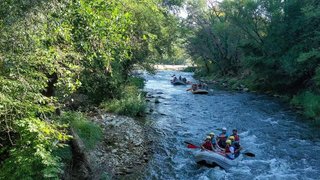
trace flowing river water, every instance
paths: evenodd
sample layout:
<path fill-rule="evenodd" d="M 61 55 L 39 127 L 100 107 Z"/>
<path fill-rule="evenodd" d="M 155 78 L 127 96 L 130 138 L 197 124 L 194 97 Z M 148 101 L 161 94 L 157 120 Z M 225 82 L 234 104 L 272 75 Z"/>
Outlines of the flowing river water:
<path fill-rule="evenodd" d="M 142 179 L 282 179 L 320 179 L 320 136 L 319 129 L 315 128 L 289 109 L 287 104 L 283 104 L 276 99 L 263 95 L 258 95 L 251 93 L 233 92 L 214 89 L 210 91 L 209 95 L 195 95 L 185 90 L 190 86 L 174 86 L 169 83 L 173 74 L 180 75 L 194 82 L 192 74 L 174 71 L 160 71 L 154 75 L 144 75 L 147 81 L 145 89 L 148 93 L 159 97 L 160 103 L 154 104 L 153 111 L 149 116 L 152 120 L 151 125 L 155 130 L 154 136 L 156 140 L 154 154 L 150 161 Z M 183 141 L 188 141 L 199 145 L 209 132 L 213 131 L 217 134 L 221 132 L 216 128 L 227 127 L 229 134 L 233 128 L 237 128 L 241 139 L 241 145 L 249 151 L 254 153 L 256 157 L 245 157 L 237 167 L 233 167 L 226 171 L 218 167 L 210 168 L 196 164 L 193 155 L 194 149 L 188 149 Z"/>

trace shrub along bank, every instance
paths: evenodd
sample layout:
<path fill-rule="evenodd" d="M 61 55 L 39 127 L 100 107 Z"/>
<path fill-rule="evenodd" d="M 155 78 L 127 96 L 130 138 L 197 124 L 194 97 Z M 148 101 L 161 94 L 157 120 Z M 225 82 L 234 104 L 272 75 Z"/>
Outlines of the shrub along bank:
<path fill-rule="evenodd" d="M 268 1 L 262 0 L 226 0 L 208 5 L 205 1 L 191 1 L 188 5 L 189 16 L 185 23 L 185 27 L 189 30 L 187 34 L 187 49 L 197 67 L 199 67 L 198 75 L 225 79 L 235 87 L 240 83 L 252 90 L 257 91 L 268 92 L 282 96 L 286 96 L 292 105 L 302 109 L 304 114 L 310 118 L 320 121 L 320 107 L 318 101 L 320 97 L 320 68 L 319 64 L 320 56 L 320 37 L 319 33 L 320 29 L 320 4 L 318 0 L 300 0 L 284 1 L 272 0 Z"/>
<path fill-rule="evenodd" d="M 78 1 L 60 0 L 2 0 L 0 8 L 0 137 L 0 179 L 31 179 L 58 178 L 64 173 L 63 158 L 69 154 L 68 148 L 59 153 L 62 148 L 68 147 L 68 143 L 71 139 L 70 130 L 74 130 L 81 138 L 88 137 L 93 139 L 85 140 L 89 149 L 100 139 L 99 127 L 86 120 L 85 116 L 70 111 L 91 110 L 93 106 L 99 106 L 102 102 L 109 101 L 115 104 L 111 109 L 120 113 L 139 114 L 143 108 L 143 104 L 136 107 L 134 103 L 143 101 L 136 88 L 131 86 L 128 80 L 132 71 L 135 66 L 150 68 L 150 63 L 162 58 L 163 54 L 170 54 L 172 42 L 176 39 L 177 19 L 168 11 L 181 1 L 144 0 L 140 1 L 122 0 L 103 1 L 99 0 L 82 0 Z M 128 94 L 122 93 L 125 89 L 131 90 Z M 122 99 L 130 97 L 128 101 Z M 76 103 L 81 101 L 81 106 Z"/>

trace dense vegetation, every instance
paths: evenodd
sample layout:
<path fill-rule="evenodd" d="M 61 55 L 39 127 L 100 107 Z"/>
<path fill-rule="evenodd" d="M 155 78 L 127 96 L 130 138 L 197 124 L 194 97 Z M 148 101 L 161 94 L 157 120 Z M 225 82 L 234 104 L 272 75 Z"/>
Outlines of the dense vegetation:
<path fill-rule="evenodd" d="M 136 115 L 143 111 L 144 105 L 137 89 L 132 80 L 131 73 L 134 67 L 138 66 L 150 69 L 150 63 L 169 57 L 174 53 L 173 43 L 177 37 L 176 32 L 178 30 L 175 16 L 171 13 L 183 1 L 175 0 L 142 0 L 138 1 L 124 0 L 81 0 L 77 1 L 61 0 L 2 0 L 0 8 L 0 137 L 0 179 L 31 179 L 58 178 L 63 172 L 63 156 L 60 150 L 67 147 L 67 143 L 70 139 L 69 126 L 81 136 L 93 139 L 86 139 L 89 149 L 100 138 L 99 127 L 87 121 L 85 115 L 65 111 L 83 111 L 88 107 L 110 101 L 111 106 L 106 108 L 125 113 Z M 137 101 L 139 106 L 133 111 L 129 111 L 125 108 L 135 108 Z M 130 89 L 130 93 L 122 94 L 123 89 Z M 121 99 L 126 98 L 129 102 Z"/>
<path fill-rule="evenodd" d="M 225 77 L 232 79 L 234 83 L 243 83 L 253 89 L 288 95 L 293 105 L 302 108 L 308 117 L 320 119 L 320 2 L 316 0 L 228 0 L 221 1 L 191 0 L 142 0 L 138 1 L 124 0 L 2 0 L 0 10 L 0 179 L 30 179 L 59 178 L 64 172 L 63 162 L 71 158 L 68 142 L 71 138 L 70 131 L 75 132 L 86 142 L 85 147 L 90 149 L 101 139 L 102 133 L 98 126 L 87 120 L 86 112 L 98 107 L 121 114 L 136 116 L 142 115 L 146 105 L 140 90 L 144 84 L 142 80 L 131 75 L 136 67 L 152 70 L 152 64 L 158 62 L 171 63 L 181 63 L 190 55 L 201 70 L 196 73 L 204 76 Z M 181 22 L 176 15 L 184 4 L 189 16 Z M 185 41 L 187 45 L 185 50 L 182 45 Z"/>
<path fill-rule="evenodd" d="M 243 84 L 254 90 L 264 91 L 287 96 L 296 107 L 301 107 L 307 116 L 313 118 L 320 120 L 320 39 L 320 0 L 244 0 L 201 1 L 189 1 L 187 8 L 189 12 L 189 15 L 185 22 L 186 26 L 191 31 L 188 31 L 188 43 L 187 48 L 195 63 L 202 69 L 198 74 L 203 76 L 222 77 L 231 79 L 232 83 Z"/>

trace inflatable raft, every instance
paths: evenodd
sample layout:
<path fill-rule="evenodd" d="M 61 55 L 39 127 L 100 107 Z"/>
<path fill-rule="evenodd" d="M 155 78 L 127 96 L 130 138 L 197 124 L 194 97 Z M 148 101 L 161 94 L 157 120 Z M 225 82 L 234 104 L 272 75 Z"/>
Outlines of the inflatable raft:
<path fill-rule="evenodd" d="M 177 80 L 173 81 L 172 79 L 171 82 L 173 85 L 186 85 L 187 83 L 183 81 Z"/>
<path fill-rule="evenodd" d="M 198 89 L 196 90 L 192 90 L 190 91 L 194 94 L 208 94 L 208 91 L 204 89 Z"/>
<path fill-rule="evenodd" d="M 200 150 L 195 152 L 195 158 L 196 162 L 200 164 L 204 164 L 212 166 L 217 166 L 217 165 L 223 168 L 224 169 L 228 169 L 232 167 L 233 166 L 237 166 L 239 162 L 240 161 L 241 161 L 243 157 L 241 153 L 236 159 L 232 160 L 228 158 L 223 155 L 216 152 L 204 150 Z"/>

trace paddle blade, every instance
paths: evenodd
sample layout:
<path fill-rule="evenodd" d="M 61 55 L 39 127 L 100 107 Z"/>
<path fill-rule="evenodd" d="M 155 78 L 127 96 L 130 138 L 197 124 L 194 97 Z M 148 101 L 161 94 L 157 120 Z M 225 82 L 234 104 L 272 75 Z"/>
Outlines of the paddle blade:
<path fill-rule="evenodd" d="M 255 154 L 254 154 L 250 152 L 246 152 L 244 153 L 243 154 L 250 157 L 255 157 Z"/>
<path fill-rule="evenodd" d="M 199 148 L 198 146 L 192 144 L 188 144 L 187 147 L 190 148 L 194 148 L 192 149 Z"/>

